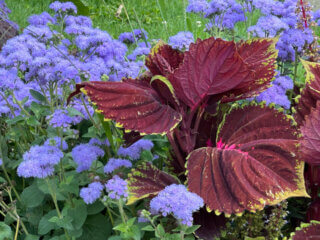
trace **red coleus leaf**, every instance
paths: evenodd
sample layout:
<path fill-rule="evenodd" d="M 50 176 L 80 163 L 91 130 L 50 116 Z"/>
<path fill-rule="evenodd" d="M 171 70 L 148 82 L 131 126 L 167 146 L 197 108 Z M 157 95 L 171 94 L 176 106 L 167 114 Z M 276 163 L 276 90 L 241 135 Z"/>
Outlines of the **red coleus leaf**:
<path fill-rule="evenodd" d="M 181 120 L 181 115 L 169 106 L 162 104 L 158 94 L 152 89 L 148 83 L 137 80 L 127 79 L 122 82 L 89 82 L 78 84 L 76 93 L 80 91 L 84 92 L 97 107 L 97 111 L 103 114 L 106 120 L 115 120 L 118 125 L 128 130 L 134 130 L 146 134 L 165 134 L 175 128 Z"/>
<path fill-rule="evenodd" d="M 316 108 L 311 109 L 311 113 L 309 115 L 305 116 L 305 120 L 300 128 L 302 134 L 301 145 L 301 151 L 306 162 L 312 164 L 320 164 L 320 101 L 318 101 L 317 104 Z"/>
<path fill-rule="evenodd" d="M 163 41 L 159 41 L 156 46 L 152 48 L 151 53 L 147 56 L 145 64 L 153 75 L 160 75 L 167 76 L 172 73 L 179 66 L 183 60 L 184 56 L 182 52 L 179 51 L 174 49 L 169 45 L 165 44 Z"/>
<path fill-rule="evenodd" d="M 307 75 L 306 76 L 306 84 L 304 88 L 303 88 L 301 92 L 301 96 L 297 99 L 298 102 L 296 107 L 295 108 L 296 112 L 294 116 L 296 121 L 299 127 L 303 122 L 305 118 L 308 114 L 310 114 L 311 109 L 315 107 L 318 100 L 320 100 L 320 63 L 309 62 L 302 60 L 302 62 L 306 71 Z"/>
<path fill-rule="evenodd" d="M 263 209 L 265 205 L 274 205 L 287 198 L 295 196 L 308 196 L 305 189 L 303 176 L 304 162 L 297 160 L 298 144 L 295 134 L 295 130 L 291 125 L 291 119 L 284 114 L 274 109 L 262 106 L 247 106 L 232 111 L 225 119 L 223 126 L 219 132 L 216 147 L 206 147 L 195 150 L 188 156 L 187 169 L 188 186 L 191 191 L 196 193 L 203 198 L 208 210 L 213 210 L 218 214 L 223 212 L 227 215 L 234 213 L 239 214 L 246 210 L 254 211 Z"/>
<path fill-rule="evenodd" d="M 143 163 L 143 164 L 132 170 L 127 179 L 128 183 L 129 196 L 127 204 L 131 204 L 140 199 L 157 195 L 161 191 L 167 186 L 173 184 L 178 184 L 178 181 L 172 176 L 158 169 L 149 163 Z"/>
<path fill-rule="evenodd" d="M 311 223 L 302 223 L 300 227 L 296 229 L 296 232 L 292 233 L 290 239 L 293 240 L 319 240 L 320 238 L 320 222 L 316 221 L 311 221 Z"/>
<path fill-rule="evenodd" d="M 201 208 L 199 211 L 194 213 L 193 216 L 194 219 L 193 224 L 196 225 L 200 225 L 200 228 L 196 230 L 195 235 L 199 238 L 205 240 L 211 240 L 217 238 L 221 235 L 221 230 L 226 227 L 225 226 L 227 222 L 227 218 L 226 218 L 222 215 L 218 216 L 213 213 L 209 213 L 204 209 L 206 208 Z"/>
<path fill-rule="evenodd" d="M 270 86 L 270 82 L 274 77 L 276 73 L 275 70 L 277 54 L 278 52 L 275 48 L 276 43 L 278 39 L 265 39 L 253 39 L 246 41 L 242 41 L 236 44 L 238 52 L 242 59 L 247 65 L 247 67 L 252 73 L 246 78 L 241 83 L 231 90 L 222 94 L 221 93 L 222 102 L 229 102 L 252 97 L 259 94 Z"/>
<path fill-rule="evenodd" d="M 190 50 L 185 53 L 183 63 L 169 77 L 179 99 L 192 108 L 198 107 L 208 96 L 215 95 L 230 97 L 229 101 L 235 100 L 236 96 L 246 94 L 245 98 L 257 93 L 257 89 L 261 88 L 269 83 L 274 76 L 276 52 L 273 39 L 252 40 L 237 44 L 232 41 L 225 41 L 220 39 L 211 38 L 204 40 L 199 40 L 194 44 L 190 44 Z"/>

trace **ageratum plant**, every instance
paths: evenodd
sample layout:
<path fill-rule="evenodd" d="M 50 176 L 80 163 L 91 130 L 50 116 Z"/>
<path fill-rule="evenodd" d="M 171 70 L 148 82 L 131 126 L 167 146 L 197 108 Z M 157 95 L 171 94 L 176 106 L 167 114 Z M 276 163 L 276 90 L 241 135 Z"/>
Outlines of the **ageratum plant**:
<path fill-rule="evenodd" d="M 275 74 L 277 52 L 274 39 L 255 39 L 236 43 L 212 37 L 204 40 L 199 39 L 189 47 L 189 51 L 182 53 L 161 42 L 156 45 L 145 61 L 149 70 L 141 77 L 137 79 L 126 78 L 119 82 L 86 82 L 77 85 L 77 90 L 71 96 L 77 94 L 81 91 L 89 97 L 99 112 L 103 114 L 106 120 L 114 120 L 127 131 L 136 131 L 142 134 L 166 134 L 174 152 L 170 161 L 176 175 L 183 181 L 186 177 L 188 189 L 202 197 L 208 212 L 214 211 L 216 215 L 223 213 L 227 216 L 234 214 L 240 215 L 246 210 L 252 211 L 261 210 L 267 205 L 274 205 L 290 197 L 307 197 L 303 175 L 304 163 L 299 156 L 299 146 L 298 135 L 293 118 L 282 111 L 271 106 L 252 104 L 240 104 L 234 102 L 257 95 L 269 86 Z M 157 195 L 165 186 L 176 183 L 176 179 L 147 163 L 138 168 L 129 176 L 129 204 L 146 197 Z"/>

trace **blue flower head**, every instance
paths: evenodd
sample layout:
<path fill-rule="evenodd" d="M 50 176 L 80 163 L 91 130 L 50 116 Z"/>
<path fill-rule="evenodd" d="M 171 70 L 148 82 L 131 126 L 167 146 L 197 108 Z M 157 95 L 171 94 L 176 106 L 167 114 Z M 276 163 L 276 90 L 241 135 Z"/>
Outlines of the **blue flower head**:
<path fill-rule="evenodd" d="M 150 205 L 150 210 L 155 213 L 160 213 L 164 216 L 171 214 L 179 221 L 183 224 L 191 226 L 193 221 L 192 213 L 200 209 L 204 204 L 203 200 L 201 197 L 194 193 L 189 192 L 184 185 L 171 184 L 173 185 L 168 186 L 163 190 L 155 197 L 151 200 Z"/>
<path fill-rule="evenodd" d="M 93 182 L 89 184 L 88 187 L 82 188 L 80 191 L 80 196 L 84 201 L 87 204 L 91 204 L 97 200 L 101 195 L 102 191 L 103 191 L 104 187 L 100 182 Z"/>
<path fill-rule="evenodd" d="M 114 175 L 112 179 L 108 180 L 106 184 L 105 185 L 106 191 L 108 192 L 108 196 L 112 199 L 117 199 L 117 200 L 121 198 L 126 198 L 128 195 L 127 182 L 119 177 L 118 175 Z"/>

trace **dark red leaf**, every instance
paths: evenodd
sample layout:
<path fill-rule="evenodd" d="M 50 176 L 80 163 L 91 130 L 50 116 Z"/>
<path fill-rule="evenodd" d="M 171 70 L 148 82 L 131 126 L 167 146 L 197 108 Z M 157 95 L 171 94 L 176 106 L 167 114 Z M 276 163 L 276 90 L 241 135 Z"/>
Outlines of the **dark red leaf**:
<path fill-rule="evenodd" d="M 303 121 L 304 121 L 306 116 L 309 115 L 312 108 L 316 107 L 316 103 L 320 98 L 320 63 L 309 62 L 301 60 L 304 66 L 307 73 L 306 80 L 306 84 L 304 88 L 303 88 L 301 92 L 301 96 L 297 99 L 298 102 L 296 107 L 295 108 L 296 112 L 294 116 L 296 121 L 298 124 L 298 126 L 302 125 Z"/>
<path fill-rule="evenodd" d="M 149 163 L 143 163 L 143 164 L 132 170 L 127 179 L 128 183 L 129 196 L 127 204 L 131 204 L 140 199 L 155 196 L 167 186 L 173 184 L 178 184 L 178 181 L 172 176 L 158 169 Z"/>
<path fill-rule="evenodd" d="M 306 216 L 307 214 L 307 221 L 315 220 L 320 221 L 320 199 L 318 196 L 310 205 L 309 207 Z"/>
<path fill-rule="evenodd" d="M 300 227 L 296 229 L 296 232 L 292 234 L 290 239 L 293 240 L 320 240 L 320 222 L 316 221 L 312 221 L 311 223 L 302 223 Z"/>
<path fill-rule="evenodd" d="M 169 77 L 176 91 L 178 98 L 190 107 L 195 108 L 209 96 L 215 95 L 219 98 L 225 97 L 224 101 L 233 101 L 237 99 L 249 97 L 260 92 L 262 88 L 268 85 L 275 73 L 275 61 L 277 53 L 274 48 L 275 42 L 273 39 L 251 40 L 246 42 L 242 42 L 237 44 L 231 41 L 225 41 L 221 39 L 212 38 L 204 40 L 199 40 L 194 44 L 190 44 L 190 50 L 185 52 L 184 61 Z"/>
<path fill-rule="evenodd" d="M 175 128 L 181 120 L 181 115 L 173 109 L 167 105 L 163 105 L 157 93 L 145 82 L 139 82 L 139 80 L 127 79 L 123 82 L 88 82 L 78 85 L 77 88 L 82 90 L 97 107 L 99 112 L 103 114 L 106 120 L 115 120 L 119 126 L 129 130 L 133 130 L 145 134 L 165 134 Z"/>
<path fill-rule="evenodd" d="M 151 53 L 147 56 L 146 61 L 146 65 L 149 69 L 153 75 L 160 75 L 167 76 L 173 72 L 180 64 L 183 60 L 184 55 L 183 54 L 183 53 L 179 51 L 174 49 L 170 46 L 166 44 L 162 41 L 159 41 L 156 46 L 152 48 Z"/>
<path fill-rule="evenodd" d="M 194 151 L 188 156 L 187 169 L 188 186 L 191 191 L 196 193 L 203 198 L 209 211 L 213 210 L 218 214 L 222 212 L 228 215 L 233 213 L 240 214 L 245 210 L 255 211 L 263 209 L 265 205 L 274 205 L 285 199 L 295 196 L 308 196 L 305 189 L 303 175 L 304 163 L 297 159 L 298 149 L 298 142 L 295 135 L 295 129 L 291 125 L 291 119 L 284 114 L 274 109 L 262 106 L 247 106 L 232 111 L 225 119 L 224 123 L 219 132 L 216 148 L 211 147 L 201 148 Z"/>
<path fill-rule="evenodd" d="M 239 54 L 245 63 L 247 63 L 248 71 L 249 69 L 252 73 L 237 86 L 231 90 L 223 94 L 222 102 L 229 102 L 252 97 L 257 95 L 268 88 L 272 79 L 273 79 L 275 75 L 276 61 L 278 51 L 275 48 L 277 40 L 275 39 L 268 39 L 264 38 L 260 39 L 253 39 L 246 41 L 242 41 L 236 44 Z"/>
<path fill-rule="evenodd" d="M 216 238 L 220 236 L 221 231 L 225 226 L 227 222 L 227 218 L 226 218 L 222 215 L 218 216 L 213 213 L 208 213 L 205 208 L 201 208 L 200 211 L 197 212 L 193 214 L 194 221 L 193 222 L 194 225 L 201 225 L 201 227 L 196 231 L 195 235 L 199 238 L 203 239 L 204 240 L 211 240 Z"/>
<path fill-rule="evenodd" d="M 316 108 L 311 109 L 311 113 L 310 114 L 305 116 L 305 122 L 303 122 L 303 124 L 300 128 L 302 134 L 301 145 L 301 151 L 306 162 L 312 164 L 320 164 L 320 101 L 318 101 L 317 104 Z"/>

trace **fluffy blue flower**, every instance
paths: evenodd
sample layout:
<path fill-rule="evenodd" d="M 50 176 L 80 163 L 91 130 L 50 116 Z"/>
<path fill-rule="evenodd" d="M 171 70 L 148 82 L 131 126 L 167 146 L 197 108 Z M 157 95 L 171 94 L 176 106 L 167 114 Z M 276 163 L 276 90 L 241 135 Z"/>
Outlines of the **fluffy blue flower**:
<path fill-rule="evenodd" d="M 62 151 L 58 147 L 45 145 L 41 146 L 36 145 L 30 148 L 30 150 L 23 155 L 23 160 L 18 167 L 17 170 L 18 175 L 25 178 L 29 177 L 44 178 L 53 174 L 54 170 L 54 165 L 58 164 L 63 156 Z"/>
<path fill-rule="evenodd" d="M 75 5 L 71 2 L 64 2 L 62 3 L 58 1 L 56 1 L 52 3 L 49 6 L 49 8 L 56 12 L 70 12 L 77 13 L 77 9 Z"/>
<path fill-rule="evenodd" d="M 77 164 L 77 172 L 83 172 L 81 171 L 89 170 L 93 162 L 94 161 L 98 159 L 98 157 L 100 157 L 104 156 L 104 152 L 100 147 L 89 144 L 80 144 L 72 149 L 71 156 L 72 154 L 73 159 Z"/>
<path fill-rule="evenodd" d="M 38 15 L 31 15 L 28 19 L 29 24 L 31 25 L 38 26 L 47 25 L 49 23 L 54 23 L 55 21 L 53 17 L 48 13 L 46 12 L 44 12 Z"/>
<path fill-rule="evenodd" d="M 0 158 L 0 166 L 2 166 L 3 162 L 2 158 Z"/>
<path fill-rule="evenodd" d="M 201 197 L 194 193 L 189 192 L 184 185 L 171 184 L 173 185 L 168 186 L 163 190 L 154 198 L 150 201 L 150 208 L 152 212 L 160 213 L 164 216 L 171 214 L 179 221 L 183 224 L 191 226 L 193 221 L 192 213 L 200 209 L 204 204 L 203 200 Z"/>
<path fill-rule="evenodd" d="M 142 31 L 139 29 L 134 29 L 133 32 L 124 32 L 120 34 L 118 38 L 119 40 L 120 41 L 124 43 L 130 44 L 135 42 L 135 40 L 138 41 L 141 39 L 147 39 L 147 33 L 143 28 Z"/>
<path fill-rule="evenodd" d="M 151 150 L 154 145 L 153 145 L 152 141 L 144 139 L 141 139 L 139 140 L 127 148 L 122 147 L 122 145 L 118 150 L 118 155 L 124 157 L 128 157 L 134 160 L 136 160 L 140 158 L 140 155 L 143 150 Z"/>
<path fill-rule="evenodd" d="M 80 196 L 84 201 L 87 204 L 91 204 L 97 200 L 101 195 L 102 191 L 103 191 L 104 187 L 100 182 L 93 182 L 89 184 L 88 187 L 82 188 L 80 191 Z"/>
<path fill-rule="evenodd" d="M 208 0 L 189 0 L 189 3 L 186 9 L 186 12 L 188 12 L 204 14 L 204 12 L 208 9 L 209 5 L 207 1 Z"/>
<path fill-rule="evenodd" d="M 62 146 L 62 150 L 66 150 L 68 149 L 68 145 L 65 140 L 61 139 L 60 137 L 56 136 L 57 137 L 49 138 L 44 142 L 45 147 L 46 146 L 53 146 L 57 147 L 61 149 L 61 144 Z"/>
<path fill-rule="evenodd" d="M 69 116 L 67 111 L 65 110 L 60 109 L 56 109 L 53 114 L 47 117 L 47 120 L 49 120 L 49 125 L 51 125 L 53 127 L 61 127 L 66 128 L 70 126 L 73 122 L 73 118 Z"/>
<path fill-rule="evenodd" d="M 106 139 L 102 141 L 101 140 L 96 138 L 92 138 L 91 140 L 90 138 L 89 144 L 99 146 L 101 147 L 105 145 L 106 146 L 110 146 L 110 144 L 108 140 L 109 139 Z"/>
<path fill-rule="evenodd" d="M 194 37 L 192 33 L 190 32 L 183 32 L 183 31 L 173 36 L 169 37 L 168 44 L 172 46 L 175 49 L 181 50 L 182 51 L 187 50 L 189 49 L 189 45 L 194 42 Z"/>
<path fill-rule="evenodd" d="M 279 18 L 271 15 L 272 16 L 268 16 L 260 17 L 256 25 L 249 27 L 248 30 L 249 32 L 253 32 L 253 36 L 262 37 L 274 37 L 278 35 L 284 30 L 290 29 L 288 28 L 290 27 Z"/>
<path fill-rule="evenodd" d="M 274 103 L 283 107 L 286 109 L 290 108 L 291 103 L 286 95 L 286 91 L 293 88 L 293 80 L 288 76 L 279 76 L 272 82 L 272 86 L 263 92 L 258 96 L 257 95 L 256 100 L 259 102 L 265 101 L 267 105 Z"/>
<path fill-rule="evenodd" d="M 119 168 L 124 167 L 128 168 L 132 167 L 132 164 L 129 160 L 123 159 L 110 158 L 104 168 L 104 172 L 107 173 L 111 173 L 115 170 Z"/>
<path fill-rule="evenodd" d="M 106 184 L 105 185 L 106 191 L 108 192 L 108 196 L 112 199 L 116 199 L 125 198 L 128 196 L 127 182 L 119 177 L 118 175 L 114 175 L 112 179 L 108 180 Z"/>

